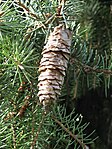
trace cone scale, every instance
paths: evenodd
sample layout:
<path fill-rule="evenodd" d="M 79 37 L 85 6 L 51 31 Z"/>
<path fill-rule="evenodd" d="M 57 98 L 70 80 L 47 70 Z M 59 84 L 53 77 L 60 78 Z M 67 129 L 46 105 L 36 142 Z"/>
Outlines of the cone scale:
<path fill-rule="evenodd" d="M 65 28 L 65 26 L 64 25 L 60 25 L 55 27 L 53 32 L 50 35 L 46 44 L 43 49 L 42 54 L 42 58 L 40 62 L 39 70 L 39 74 L 38 81 L 39 81 L 38 86 L 38 91 L 39 89 L 38 95 L 40 103 L 44 106 L 45 109 L 50 106 L 54 102 L 57 100 L 60 94 L 62 85 L 63 85 L 65 73 L 67 68 L 67 64 L 69 59 L 70 54 L 70 50 L 72 35 L 70 30 Z"/>

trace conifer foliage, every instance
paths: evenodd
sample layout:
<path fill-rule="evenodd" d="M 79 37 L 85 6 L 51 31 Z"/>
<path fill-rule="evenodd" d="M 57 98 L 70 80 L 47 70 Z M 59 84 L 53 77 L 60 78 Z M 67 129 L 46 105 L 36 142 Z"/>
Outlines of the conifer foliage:
<path fill-rule="evenodd" d="M 84 116 L 75 112 L 75 99 L 77 99 L 89 89 L 98 87 L 102 85 L 105 87 L 105 95 L 112 82 L 112 53 L 110 40 L 111 34 L 109 29 L 105 37 L 109 41 L 110 45 L 106 48 L 102 50 L 102 45 L 99 53 L 99 45 L 102 34 L 99 34 L 99 31 L 101 19 L 97 22 L 96 16 L 100 16 L 102 13 L 106 13 L 98 6 L 100 6 L 97 0 L 24 0 L 2 0 L 0 3 L 0 148 L 3 149 L 35 149 L 80 149 L 90 149 L 89 145 L 93 143 L 94 140 L 90 134 L 86 133 L 85 129 L 88 128 L 88 124 L 83 121 Z M 53 104 L 58 98 L 59 100 L 58 104 Z M 40 104 L 41 103 L 45 110 L 44 112 Z M 92 149 L 96 149 L 93 144 Z M 108 20 L 104 23 L 107 24 Z M 68 29 L 69 26 L 71 30 Z"/>

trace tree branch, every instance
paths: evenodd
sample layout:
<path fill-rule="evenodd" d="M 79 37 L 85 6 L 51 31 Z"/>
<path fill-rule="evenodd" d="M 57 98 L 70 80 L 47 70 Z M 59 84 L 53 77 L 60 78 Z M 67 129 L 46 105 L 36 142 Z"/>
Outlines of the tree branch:
<path fill-rule="evenodd" d="M 100 69 L 93 67 L 90 66 L 82 63 L 76 59 L 72 60 L 73 59 L 70 60 L 71 64 L 72 64 L 76 63 L 81 66 L 86 73 L 96 72 L 97 73 L 101 73 L 109 75 L 112 75 L 112 71 L 108 69 Z"/>
<path fill-rule="evenodd" d="M 45 113 L 43 111 L 42 118 L 42 119 L 40 123 L 39 124 L 38 130 L 34 139 L 30 148 L 30 149 L 34 149 L 34 148 L 36 144 L 36 142 L 38 138 L 38 136 L 42 127 L 43 121 L 44 123 Z"/>
<path fill-rule="evenodd" d="M 62 129 L 66 131 L 72 138 L 78 142 L 83 149 L 87 149 L 88 147 L 79 139 L 77 139 L 79 138 L 70 131 L 69 130 L 69 129 L 64 126 L 60 121 L 58 121 L 54 115 L 51 116 L 52 118 L 56 123 L 62 127 Z"/>
<path fill-rule="evenodd" d="M 19 6 L 23 8 L 23 10 L 28 11 L 26 12 L 35 18 L 35 19 L 39 19 L 39 17 L 35 14 L 31 12 L 29 8 L 24 5 L 24 4 L 19 1 L 21 0 L 16 0 L 16 2 L 17 2 Z"/>

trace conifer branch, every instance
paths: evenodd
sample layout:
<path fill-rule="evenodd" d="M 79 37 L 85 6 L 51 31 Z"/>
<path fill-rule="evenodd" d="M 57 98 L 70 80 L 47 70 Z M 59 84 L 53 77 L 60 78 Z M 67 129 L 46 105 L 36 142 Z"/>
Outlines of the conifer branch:
<path fill-rule="evenodd" d="M 75 135 L 67 128 L 58 120 L 57 119 L 53 114 L 52 116 L 51 116 L 54 121 L 60 126 L 62 127 L 62 129 L 66 131 L 72 138 L 78 142 L 83 149 L 87 149 L 87 146 L 79 139 L 77 139 L 79 138 Z"/>
<path fill-rule="evenodd" d="M 39 17 L 35 14 L 31 12 L 29 8 L 24 5 L 24 4 L 19 1 L 21 0 L 16 0 L 17 4 L 21 7 L 24 9 L 22 10 L 25 10 L 28 14 L 32 16 L 36 19 L 39 19 Z"/>
<path fill-rule="evenodd" d="M 0 43 L 0 65 L 2 69 L 0 71 L 0 79 L 1 83 L 0 86 L 1 94 L 0 92 L 1 108 L 0 115 L 1 119 L 0 124 L 0 148 L 28 148 L 32 149 L 37 148 L 41 149 L 43 148 L 70 148 L 73 144 L 75 149 L 80 148 L 86 149 L 90 148 L 85 144 L 91 144 L 94 140 L 90 139 L 91 134 L 87 136 L 84 131 L 88 125 L 82 122 L 75 112 L 68 115 L 69 105 L 54 109 L 54 116 L 49 115 L 45 117 L 45 111 L 42 113 L 41 107 L 36 109 L 35 108 L 35 100 L 33 109 L 33 104 L 30 104 L 30 92 L 31 94 L 31 99 L 37 96 L 37 92 L 40 88 L 37 88 L 37 78 L 39 75 L 37 70 L 41 56 L 40 56 L 44 42 L 45 34 L 49 34 L 50 29 L 58 24 L 63 23 L 67 28 L 67 23 L 72 29 L 74 25 L 78 24 L 73 38 L 76 48 L 70 48 L 70 50 L 75 49 L 76 56 L 71 58 L 71 64 L 77 66 L 72 69 L 69 66 L 68 75 L 70 74 L 69 81 L 67 80 L 59 94 L 60 89 L 56 86 L 62 87 L 61 82 L 63 79 L 65 74 L 63 70 L 67 67 L 65 62 L 64 64 L 64 68 L 57 64 L 56 65 L 56 72 L 60 77 L 53 78 L 49 81 L 53 87 L 53 94 L 55 84 L 56 101 L 57 103 L 57 94 L 62 95 L 62 98 L 66 99 L 68 105 L 68 97 L 66 98 L 68 86 L 65 84 L 69 85 L 70 104 L 71 108 L 75 108 L 72 104 L 72 94 L 75 80 L 75 89 L 74 98 L 79 91 L 80 96 L 83 91 L 82 87 L 83 83 L 84 73 L 80 73 L 82 69 L 86 74 L 90 74 L 90 78 L 87 77 L 90 87 L 97 85 L 96 81 L 93 77 L 99 74 L 107 74 L 109 79 L 103 85 L 110 87 L 110 77 L 112 73 L 110 66 L 111 61 L 109 60 L 108 51 L 104 58 L 98 60 L 96 55 L 92 55 L 92 52 L 88 53 L 88 45 L 91 50 L 95 38 L 95 45 L 101 44 L 106 49 L 105 45 L 110 45 L 108 41 L 107 44 L 102 44 L 104 40 L 99 40 L 100 36 L 99 29 L 92 23 L 97 14 L 98 7 L 97 6 L 96 0 L 93 0 L 92 5 L 88 2 L 82 1 L 59 0 L 55 1 L 51 0 L 28 1 L 16 0 L 13 1 L 9 0 L 7 2 L 4 0 L 1 5 L 0 17 L 1 17 L 0 23 L 1 23 L 0 29 L 1 31 L 0 38 L 2 39 Z M 64 62 L 68 61 L 68 55 L 61 45 L 57 48 L 57 45 L 55 49 L 60 51 L 57 52 L 56 59 L 58 59 L 61 54 Z M 24 86 L 18 87 L 21 82 L 26 80 L 33 83 L 33 92 L 27 88 L 24 92 Z M 56 54 L 53 48 L 55 40 L 59 39 L 62 45 L 62 41 L 57 35 L 52 42 L 50 50 L 47 56 Z M 109 29 L 107 26 L 108 36 L 101 36 L 105 39 L 110 39 Z M 88 41 L 85 41 L 84 47 L 82 43 L 85 39 L 85 33 L 88 37 Z M 91 32 L 97 34 L 90 38 Z M 54 70 L 50 77 L 56 74 Z M 78 37 L 84 40 L 78 41 L 77 35 Z M 57 62 L 61 63 L 61 57 Z M 26 96 L 28 100 L 23 101 Z M 21 119 L 16 116 L 23 116 Z M 45 59 L 49 62 L 49 57 Z M 44 94 L 43 91 L 41 84 L 42 94 Z M 54 58 L 50 63 L 54 62 Z M 98 79 L 102 76 L 98 75 Z M 45 85 L 43 82 L 43 86 L 45 89 Z M 50 88 L 48 82 L 48 90 Z M 60 74 L 58 70 L 60 67 Z M 12 127 L 10 130 L 8 126 Z M 26 109 L 30 106 L 29 110 Z M 25 116 L 22 115 L 26 112 Z M 17 94 L 19 90 L 20 94 Z M 92 26 L 94 30 L 92 31 Z M 91 39 L 93 40 L 91 44 Z M 63 50 L 63 55 L 61 51 Z M 53 142 L 56 141 L 56 144 Z"/>
<path fill-rule="evenodd" d="M 102 73 L 108 75 L 112 75 L 112 71 L 108 69 L 100 69 L 93 67 L 92 67 L 88 65 L 84 64 L 76 59 L 71 60 L 73 59 L 69 60 L 71 61 L 71 64 L 75 64 L 76 63 L 81 66 L 86 73 L 93 73 L 91 72 Z"/>
<path fill-rule="evenodd" d="M 87 65 L 84 66 L 84 71 L 87 73 L 93 72 L 106 74 L 107 75 L 112 75 L 112 71 L 107 69 L 99 69 L 92 67 L 91 67 Z"/>
<path fill-rule="evenodd" d="M 42 119 L 40 123 L 39 124 L 38 130 L 34 139 L 30 148 L 30 149 L 34 149 L 34 148 L 36 144 L 36 142 L 38 138 L 38 136 L 41 130 L 43 122 L 44 122 L 45 116 L 45 112 L 43 112 L 42 115 Z"/>

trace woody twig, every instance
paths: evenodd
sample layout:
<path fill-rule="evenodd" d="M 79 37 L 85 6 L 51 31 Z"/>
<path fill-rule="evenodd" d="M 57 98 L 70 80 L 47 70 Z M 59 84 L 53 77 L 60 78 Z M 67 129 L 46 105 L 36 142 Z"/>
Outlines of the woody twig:
<path fill-rule="evenodd" d="M 34 13 L 31 12 L 29 8 L 24 5 L 24 4 L 19 1 L 21 0 L 16 0 L 17 4 L 21 7 L 22 7 L 22 9 L 28 13 L 28 14 L 32 16 L 36 19 L 39 19 L 39 16 L 38 16 Z"/>
<path fill-rule="evenodd" d="M 98 73 L 102 73 L 106 75 L 112 75 L 112 70 L 107 69 L 103 69 L 92 67 L 88 65 L 82 63 L 76 59 L 72 61 L 72 58 L 71 60 L 71 64 L 76 63 L 81 66 L 86 73 L 94 73 L 92 72 Z"/>

